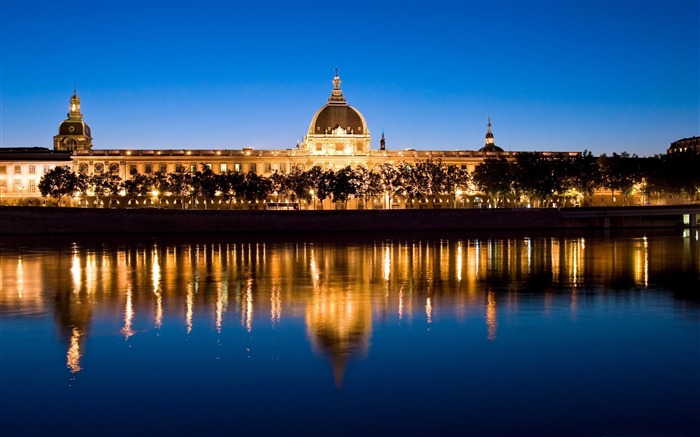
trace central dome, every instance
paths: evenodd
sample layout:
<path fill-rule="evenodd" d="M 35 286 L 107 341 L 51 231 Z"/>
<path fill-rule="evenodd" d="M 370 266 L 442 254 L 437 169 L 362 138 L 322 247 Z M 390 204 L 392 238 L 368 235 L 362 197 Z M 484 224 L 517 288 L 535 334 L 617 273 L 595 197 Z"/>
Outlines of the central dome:
<path fill-rule="evenodd" d="M 333 81 L 334 87 L 327 104 L 317 111 L 312 120 L 308 133 L 312 135 L 367 135 L 367 130 L 366 121 L 359 111 L 348 104 L 344 97 L 340 88 L 341 81 L 337 73 Z"/>
<path fill-rule="evenodd" d="M 318 135 L 331 134 L 339 132 L 338 128 L 342 128 L 344 134 L 364 135 L 366 129 L 364 120 L 360 113 L 354 108 L 346 104 L 342 106 L 328 104 L 321 108 L 314 117 L 310 127 L 311 133 Z"/>

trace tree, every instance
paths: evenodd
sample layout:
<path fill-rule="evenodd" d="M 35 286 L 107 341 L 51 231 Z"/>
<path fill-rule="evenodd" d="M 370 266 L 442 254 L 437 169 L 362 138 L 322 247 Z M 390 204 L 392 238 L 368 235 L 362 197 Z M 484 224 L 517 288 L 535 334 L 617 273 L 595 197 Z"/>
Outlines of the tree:
<path fill-rule="evenodd" d="M 167 177 L 167 190 L 171 195 L 180 200 L 181 209 L 184 209 L 184 198 L 188 196 L 192 193 L 192 174 L 185 170 L 177 172 L 169 173 Z"/>
<path fill-rule="evenodd" d="M 595 189 L 601 185 L 601 180 L 600 171 L 597 158 L 588 150 L 584 150 L 581 154 L 569 158 L 567 163 L 568 167 L 567 176 L 567 187 L 576 191 L 581 194 L 588 195 L 592 195 Z"/>
<path fill-rule="evenodd" d="M 529 197 L 531 201 L 535 201 L 544 206 L 556 196 L 562 194 L 562 177 L 564 173 L 563 163 L 550 157 L 535 153 L 524 152 L 517 155 L 513 170 L 515 188 Z"/>
<path fill-rule="evenodd" d="M 137 173 L 132 177 L 134 178 L 123 181 L 123 187 L 128 197 L 145 197 L 152 191 L 155 184 L 154 178 L 144 174 Z"/>
<path fill-rule="evenodd" d="M 332 178 L 330 181 L 330 188 L 334 202 L 343 202 L 345 206 L 349 197 L 355 195 L 356 191 L 355 173 L 349 165 L 332 173 Z"/>
<path fill-rule="evenodd" d="M 205 164 L 201 164 L 201 171 L 197 171 L 192 178 L 192 187 L 194 196 L 200 196 L 204 198 L 205 210 L 209 202 L 213 201 L 214 198 L 219 190 L 219 179 L 209 166 Z"/>
<path fill-rule="evenodd" d="M 73 172 L 69 166 L 58 166 L 47 172 L 42 176 L 38 185 L 39 190 L 42 196 L 56 198 L 58 206 L 61 206 L 61 198 L 65 196 L 72 197 L 76 192 L 78 188 L 78 176 Z"/>
<path fill-rule="evenodd" d="M 242 197 L 243 190 L 243 186 L 245 179 L 245 174 L 238 172 L 234 172 L 229 170 L 225 173 L 220 175 L 220 180 L 219 184 L 222 195 L 229 204 L 229 208 L 233 208 L 233 200 Z"/>
<path fill-rule="evenodd" d="M 399 179 L 399 173 L 395 165 L 389 163 L 385 163 L 380 166 L 379 171 L 382 186 L 388 197 L 388 203 L 387 208 L 391 209 L 391 204 L 396 196 L 400 195 L 403 189 L 402 185 Z"/>
<path fill-rule="evenodd" d="M 373 170 L 369 170 L 363 166 L 358 166 L 355 173 L 356 177 L 356 196 L 364 201 L 365 207 L 366 208 L 371 198 L 380 198 L 384 192 L 384 189 L 382 183 L 381 174 Z"/>
<path fill-rule="evenodd" d="M 287 178 L 292 200 L 306 200 L 307 202 L 311 202 L 312 198 L 310 191 L 314 184 L 308 171 L 304 171 L 299 168 L 295 167 L 290 173 Z"/>
<path fill-rule="evenodd" d="M 267 199 L 270 193 L 271 185 L 270 180 L 257 174 L 253 171 L 249 171 L 246 175 L 241 188 L 243 197 L 250 202 L 256 202 Z"/>
<path fill-rule="evenodd" d="M 494 207 L 497 207 L 499 202 L 507 197 L 512 195 L 514 191 L 513 184 L 513 166 L 503 157 L 498 158 L 488 158 L 483 162 L 476 166 L 473 176 L 475 184 L 490 198 L 494 200 Z"/>
<path fill-rule="evenodd" d="M 603 187 L 610 189 L 614 200 L 614 195 L 616 191 L 621 193 L 625 199 L 630 195 L 635 184 L 641 181 L 638 162 L 638 157 L 635 155 L 630 156 L 626 151 L 621 154 L 613 153 L 612 157 L 604 154 L 599 157 L 599 164 L 601 175 L 601 180 Z"/>
<path fill-rule="evenodd" d="M 332 195 L 332 183 L 334 175 L 332 170 L 324 170 L 319 166 L 314 166 L 309 171 L 309 177 L 314 190 L 314 195 L 319 199 L 320 205 L 320 209 L 323 209 L 323 202 L 326 198 L 330 198 Z"/>
<path fill-rule="evenodd" d="M 117 175 L 110 173 L 100 173 L 91 175 L 88 183 L 96 198 L 95 207 L 97 207 L 102 197 L 109 197 L 109 202 L 108 207 L 111 207 L 112 197 L 119 193 L 121 185 L 121 178 Z"/>

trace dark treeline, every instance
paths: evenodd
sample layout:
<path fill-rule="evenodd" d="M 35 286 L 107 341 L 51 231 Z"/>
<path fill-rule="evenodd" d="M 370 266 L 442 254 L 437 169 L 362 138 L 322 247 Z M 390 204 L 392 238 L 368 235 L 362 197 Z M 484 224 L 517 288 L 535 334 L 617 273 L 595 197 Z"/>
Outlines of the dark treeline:
<path fill-rule="evenodd" d="M 533 206 L 568 205 L 579 204 L 581 199 L 597 190 L 606 190 L 625 199 L 635 193 L 649 199 L 654 195 L 671 194 L 687 196 L 692 201 L 700 191 L 700 156 L 696 151 L 641 158 L 627 153 L 595 156 L 586 151 L 575 156 L 520 153 L 513 161 L 503 157 L 489 158 L 476 166 L 472 174 L 455 165 L 447 165 L 439 161 L 402 162 L 395 164 L 386 163 L 370 169 L 360 166 L 353 168 L 349 166 L 335 170 L 315 166 L 305 171 L 295 168 L 289 173 L 274 173 L 267 178 L 254 172 L 244 173 L 230 171 L 220 174 L 215 173 L 204 163 L 197 172 L 133 174 L 127 181 L 112 173 L 87 174 L 74 172 L 67 166 L 55 168 L 44 175 L 38 185 L 42 196 L 56 198 L 59 204 L 62 197 L 91 197 L 111 203 L 113 198 L 124 197 L 133 198 L 166 197 L 176 199 L 181 207 L 195 199 L 204 199 L 204 207 L 216 198 L 222 198 L 228 203 L 269 201 L 278 202 L 318 201 L 320 207 L 325 199 L 344 204 L 352 198 L 368 202 L 379 199 L 388 203 L 401 198 L 409 207 L 416 201 L 450 199 L 456 203 L 457 199 L 481 196 L 494 207 L 527 203 Z"/>

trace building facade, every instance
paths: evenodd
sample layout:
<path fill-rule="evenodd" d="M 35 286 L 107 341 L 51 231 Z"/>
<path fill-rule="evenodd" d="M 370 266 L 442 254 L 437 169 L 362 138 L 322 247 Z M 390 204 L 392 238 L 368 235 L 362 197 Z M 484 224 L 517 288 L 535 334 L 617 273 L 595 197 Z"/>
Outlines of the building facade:
<path fill-rule="evenodd" d="M 34 147 L 32 148 L 0 148 L 0 204 L 25 204 L 34 205 L 44 203 L 46 199 L 40 199 L 41 195 L 38 188 L 39 182 L 44 173 L 59 165 L 72 165 L 71 152 L 51 150 L 47 148 Z"/>
<path fill-rule="evenodd" d="M 680 139 L 672 143 L 667 151 L 668 154 L 675 153 L 690 151 L 694 151 L 700 153 L 700 136 L 695 136 L 693 137 Z"/>
<path fill-rule="evenodd" d="M 46 149 L 0 149 L 0 203 L 20 203 L 27 197 L 40 197 L 37 187 L 41 175 L 57 165 L 70 165 L 75 172 L 87 175 L 110 174 L 127 181 L 139 174 L 169 173 L 201 170 L 205 165 L 215 173 L 238 172 L 252 172 L 267 178 L 276 173 L 286 174 L 296 169 L 304 171 L 318 166 L 324 169 L 338 170 L 347 166 L 374 169 L 386 164 L 414 163 L 429 160 L 441 162 L 470 173 L 486 159 L 500 157 L 513 161 L 520 152 L 509 152 L 496 145 L 489 116 L 483 148 L 476 150 L 390 150 L 382 133 L 379 149 L 371 149 L 370 129 L 362 113 L 348 103 L 341 88 L 341 79 L 336 71 L 330 96 L 325 104 L 316 111 L 312 118 L 303 141 L 294 149 L 258 150 L 252 148 L 232 149 L 93 149 L 91 131 L 81 112 L 81 101 L 75 90 L 70 99 L 68 118 L 60 123 L 57 135 L 53 137 L 53 151 Z M 412 207 L 403 199 L 388 200 L 375 199 L 376 208 L 399 208 Z M 586 203 L 597 205 L 618 204 L 610 193 L 598 192 Z M 464 207 L 480 202 L 480 193 L 463 193 L 460 204 Z M 447 205 L 447 199 L 436 197 L 420 207 L 438 207 Z M 699 137 L 679 140 L 676 148 L 697 146 Z M 550 156 L 577 156 L 580 152 L 527 152 Z M 119 208 L 140 205 L 137 199 L 116 202 Z M 359 206 L 354 198 L 342 207 L 355 208 Z M 173 206 L 168 200 L 164 199 L 158 206 Z M 317 207 L 332 208 L 329 200 Z M 636 199 L 631 204 L 642 204 L 642 200 Z M 313 205 L 301 205 L 309 209 Z M 457 201 L 451 205 L 457 207 Z"/>

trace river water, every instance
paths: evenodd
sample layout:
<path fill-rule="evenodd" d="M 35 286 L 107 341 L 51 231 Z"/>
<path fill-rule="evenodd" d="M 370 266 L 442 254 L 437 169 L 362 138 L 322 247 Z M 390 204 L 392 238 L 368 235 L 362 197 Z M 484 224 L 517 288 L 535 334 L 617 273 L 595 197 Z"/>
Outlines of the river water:
<path fill-rule="evenodd" d="M 524 235 L 387 235 L 265 237 L 200 235 L 115 238 L 108 236 L 45 238 L 5 238 L 0 241 L 1 306 L 0 311 L 0 434 L 7 435 L 83 436 L 96 435 L 700 435 L 700 244 L 697 231 L 680 230 L 661 233 Z"/>

